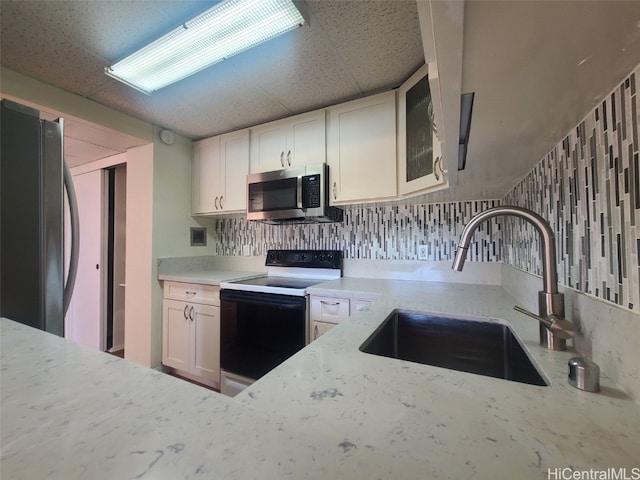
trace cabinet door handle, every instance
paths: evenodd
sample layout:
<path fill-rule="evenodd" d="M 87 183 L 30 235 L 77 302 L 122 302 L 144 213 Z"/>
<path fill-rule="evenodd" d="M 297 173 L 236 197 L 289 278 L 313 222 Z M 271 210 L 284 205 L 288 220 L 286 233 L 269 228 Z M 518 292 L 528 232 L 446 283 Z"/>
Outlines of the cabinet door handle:
<path fill-rule="evenodd" d="M 334 199 L 334 200 L 337 199 L 337 184 L 334 180 L 332 188 Z"/>
<path fill-rule="evenodd" d="M 183 313 L 185 320 L 188 320 L 188 316 L 187 311 L 189 307 L 188 303 L 187 305 L 185 305 Z"/>
<path fill-rule="evenodd" d="M 437 156 L 433 163 L 433 173 L 437 181 L 441 180 L 440 179 L 440 175 L 438 171 L 439 167 L 441 169 L 440 165 L 441 161 L 441 158 Z"/>
<path fill-rule="evenodd" d="M 297 181 L 296 198 L 297 196 L 296 207 L 299 209 L 303 209 L 304 207 L 302 195 L 303 193 L 303 178 L 301 175 L 297 177 Z"/>
<path fill-rule="evenodd" d="M 221 196 L 220 195 L 220 200 L 219 202 L 221 211 L 222 210 L 224 209 L 223 204 L 223 198 L 225 197 Z"/>
<path fill-rule="evenodd" d="M 217 210 L 219 209 L 218 200 L 218 198 L 220 197 L 216 196 L 214 202 L 215 209 Z"/>
<path fill-rule="evenodd" d="M 324 305 L 331 306 L 339 306 L 340 304 L 340 302 L 330 302 L 322 300 L 319 302 Z"/>
<path fill-rule="evenodd" d="M 291 153 L 290 149 L 287 153 L 287 162 L 288 166 L 291 166 Z"/>
<path fill-rule="evenodd" d="M 318 337 L 318 327 L 317 323 L 314 327 L 313 340 L 316 340 Z"/>
<path fill-rule="evenodd" d="M 285 165 L 284 160 L 284 151 L 282 151 L 280 157 L 281 166 L 284 168 Z"/>
<path fill-rule="evenodd" d="M 189 318 L 193 323 L 194 319 L 193 315 L 194 309 L 194 308 L 195 307 L 191 306 L 189 312 Z"/>

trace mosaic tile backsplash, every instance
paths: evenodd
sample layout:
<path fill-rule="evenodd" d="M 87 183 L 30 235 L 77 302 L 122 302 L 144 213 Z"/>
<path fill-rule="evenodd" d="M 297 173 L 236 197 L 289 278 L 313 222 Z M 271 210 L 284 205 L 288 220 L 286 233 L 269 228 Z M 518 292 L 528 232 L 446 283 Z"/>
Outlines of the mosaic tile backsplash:
<path fill-rule="evenodd" d="M 555 231 L 558 256 L 558 280 L 565 285 L 640 313 L 640 215 L 640 173 L 638 153 L 638 127 L 640 123 L 637 102 L 639 66 L 634 72 L 617 87 L 572 131 L 541 160 L 539 164 L 504 197 L 503 203 L 522 206 L 535 211 L 548 220 Z M 505 248 L 503 254 L 505 263 L 536 274 L 541 274 L 538 238 L 528 225 L 509 219 L 504 223 Z"/>
<path fill-rule="evenodd" d="M 502 204 L 520 205 L 537 212 L 549 221 L 556 234 L 558 258 L 558 278 L 560 283 L 640 313 L 640 226 L 640 170 L 638 154 L 638 131 L 639 119 L 636 94 L 640 72 L 640 66 L 618 86 L 572 131 L 542 159 L 536 167 L 500 200 L 490 200 L 418 205 L 365 207 L 346 210 L 343 224 L 273 226 L 235 218 L 217 219 L 215 255 L 264 255 L 270 248 L 289 248 L 340 249 L 349 259 L 417 260 L 418 245 L 427 244 L 428 261 L 451 261 L 463 226 L 478 212 Z M 541 274 L 539 237 L 527 223 L 515 219 L 500 217 L 479 226 L 468 254 L 468 261 L 499 261 L 534 274 Z"/>
<path fill-rule="evenodd" d="M 345 209 L 344 222 L 335 224 L 289 225 L 268 225 L 235 217 L 216 220 L 216 255 L 265 255 L 268 249 L 333 249 L 342 250 L 345 258 L 358 259 L 418 260 L 418 245 L 427 245 L 428 261 L 452 261 L 459 236 L 465 224 L 477 213 L 500 204 L 498 200 L 417 205 L 388 206 Z M 479 226 L 467 258 L 472 261 L 500 261 L 501 242 L 500 225 L 497 220 Z"/>

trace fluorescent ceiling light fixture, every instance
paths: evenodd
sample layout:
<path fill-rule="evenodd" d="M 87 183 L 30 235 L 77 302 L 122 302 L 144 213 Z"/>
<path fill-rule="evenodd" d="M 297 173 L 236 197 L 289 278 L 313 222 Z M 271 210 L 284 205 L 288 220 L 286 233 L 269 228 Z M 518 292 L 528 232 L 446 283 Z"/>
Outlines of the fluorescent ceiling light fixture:
<path fill-rule="evenodd" d="M 223 60 L 305 24 L 305 19 L 291 0 L 225 0 L 110 67 L 105 68 L 106 74 L 136 89 L 148 94 L 176 82 Z"/>

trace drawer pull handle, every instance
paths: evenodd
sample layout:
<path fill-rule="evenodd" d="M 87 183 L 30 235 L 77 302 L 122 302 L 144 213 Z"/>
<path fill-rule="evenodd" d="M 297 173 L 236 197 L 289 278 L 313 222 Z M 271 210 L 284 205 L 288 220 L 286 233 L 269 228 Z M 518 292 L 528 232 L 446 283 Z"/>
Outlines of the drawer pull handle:
<path fill-rule="evenodd" d="M 194 297 L 197 293 L 196 291 L 185 291 L 185 295 L 190 298 Z"/>
<path fill-rule="evenodd" d="M 321 300 L 320 303 L 324 305 L 331 306 L 339 306 L 340 304 L 340 302 L 330 302 Z"/>

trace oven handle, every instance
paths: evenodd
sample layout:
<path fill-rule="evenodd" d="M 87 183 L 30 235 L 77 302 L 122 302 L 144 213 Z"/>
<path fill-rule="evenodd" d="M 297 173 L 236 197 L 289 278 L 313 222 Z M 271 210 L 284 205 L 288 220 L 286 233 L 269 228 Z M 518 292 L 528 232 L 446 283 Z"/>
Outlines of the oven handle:
<path fill-rule="evenodd" d="M 221 302 L 226 301 L 236 303 L 241 303 L 259 305 L 264 305 L 275 306 L 279 308 L 292 309 L 306 308 L 306 297 L 302 296 L 294 296 L 275 294 L 256 292 L 251 292 L 228 289 L 222 289 L 220 292 L 220 298 Z"/>

